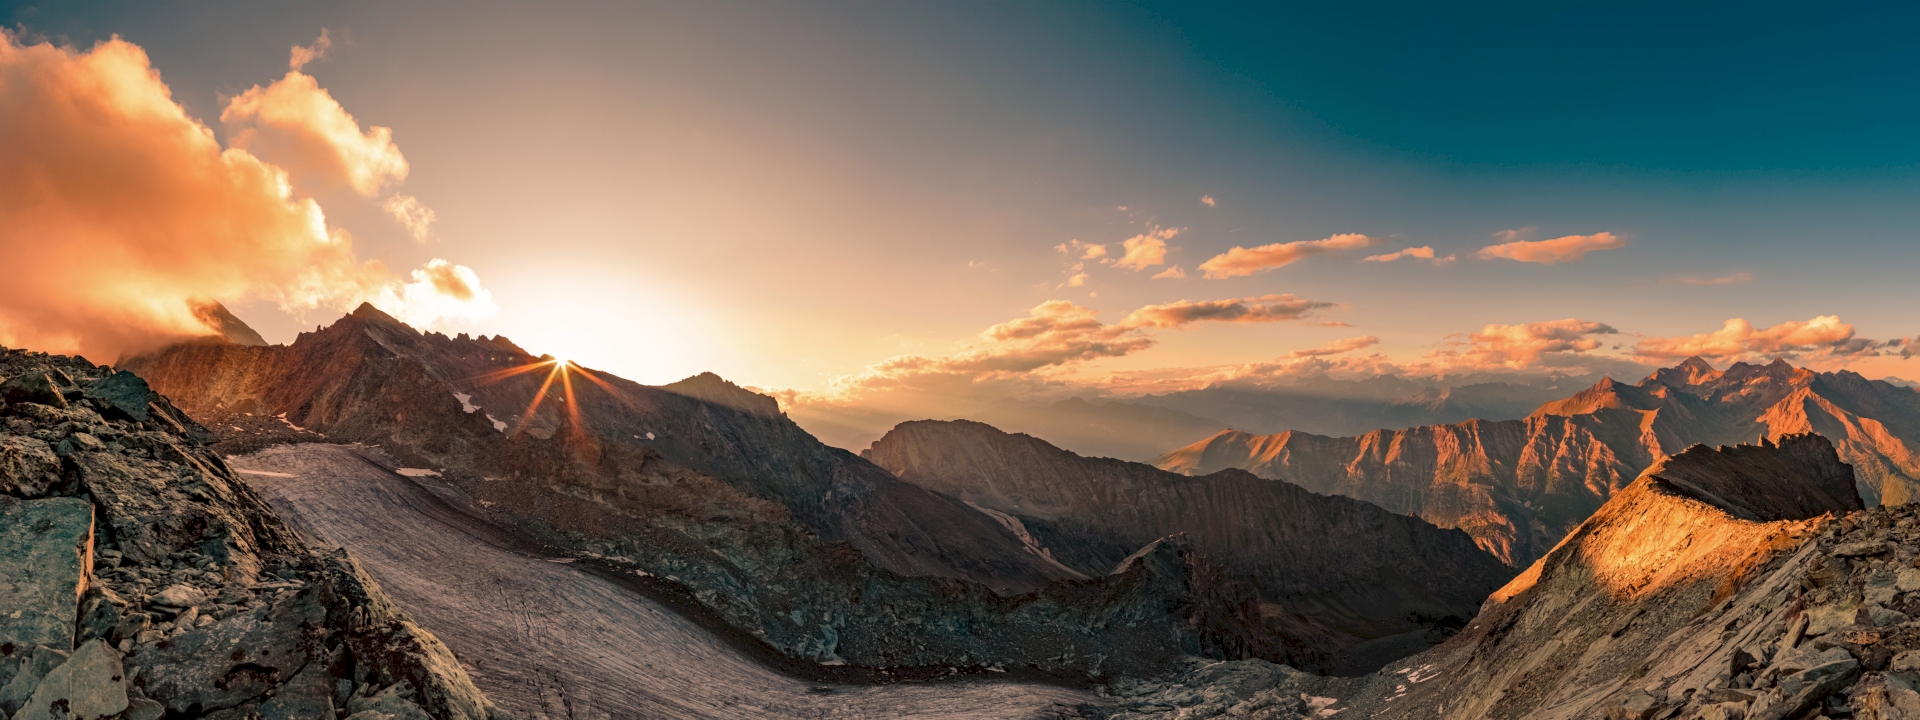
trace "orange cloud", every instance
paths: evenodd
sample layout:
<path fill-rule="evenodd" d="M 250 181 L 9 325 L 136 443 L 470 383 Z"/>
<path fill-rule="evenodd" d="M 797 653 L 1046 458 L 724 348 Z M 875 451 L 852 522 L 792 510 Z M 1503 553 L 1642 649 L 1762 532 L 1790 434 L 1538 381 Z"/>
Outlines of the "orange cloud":
<path fill-rule="evenodd" d="M 1374 336 L 1360 336 L 1332 341 L 1315 348 L 1294 351 L 1289 353 L 1287 357 L 1293 359 L 1328 356 L 1342 354 L 1379 344 L 1379 339 Z"/>
<path fill-rule="evenodd" d="M 1182 230 L 1178 228 L 1157 228 L 1123 241 L 1125 253 L 1114 265 L 1123 268 L 1142 270 L 1152 266 L 1164 264 L 1167 251 L 1166 241 L 1177 235 Z"/>
<path fill-rule="evenodd" d="M 1551 264 L 1569 263 L 1581 260 L 1589 253 L 1602 250 L 1617 249 L 1625 246 L 1624 240 L 1608 232 L 1601 232 L 1590 235 L 1571 235 L 1548 240 L 1536 241 L 1514 240 L 1482 248 L 1476 255 L 1482 259 L 1504 258 L 1526 263 Z M 1500 237 L 1511 238 L 1523 235 L 1525 231 L 1503 231 Z"/>
<path fill-rule="evenodd" d="M 1064 285 L 1067 287 L 1078 287 L 1083 286 L 1089 277 L 1089 274 L 1085 272 L 1078 272 L 1068 278 Z"/>
<path fill-rule="evenodd" d="M 84 52 L 45 43 L 27 46 L 0 30 L 0 256 L 9 258 L 11 271 L 0 285 L 0 344 L 57 352 L 82 352 L 102 361 L 213 331 L 194 314 L 190 300 L 201 297 L 270 299 L 286 309 L 348 308 L 364 299 L 425 323 L 444 317 L 469 317 L 490 311 L 493 305 L 470 270 L 441 260 L 422 269 L 410 284 L 376 263 L 358 262 L 347 234 L 329 226 L 319 203 L 295 195 L 286 171 L 240 148 L 222 148 L 212 131 L 177 105 L 140 47 L 116 38 Z"/>
<path fill-rule="evenodd" d="M 1199 267 L 1208 278 L 1219 279 L 1250 275 L 1256 272 L 1282 267 L 1310 256 L 1369 246 L 1378 241 L 1374 238 L 1359 234 L 1337 234 L 1321 240 L 1269 244 L 1251 249 L 1237 246 L 1202 263 Z"/>
<path fill-rule="evenodd" d="M 310 46 L 294 46 L 291 51 L 289 66 L 292 71 L 301 71 L 305 65 L 323 58 L 332 45 L 327 29 L 322 28 L 321 33 Z"/>
<path fill-rule="evenodd" d="M 415 240 L 424 242 L 430 236 L 431 226 L 437 217 L 434 211 L 418 201 L 415 197 L 407 195 L 394 195 L 382 203 L 381 207 L 398 223 L 404 227 Z"/>
<path fill-rule="evenodd" d="M 1700 286 L 1714 286 L 1750 283 L 1753 279 L 1753 274 L 1746 272 L 1735 272 L 1723 276 L 1711 277 L 1690 276 L 1665 279 L 1661 283 L 1670 284 Z"/>
<path fill-rule="evenodd" d="M 1209 207 L 1216 207 L 1217 203 L 1216 199 L 1209 195 L 1203 195 L 1200 200 L 1205 205 Z"/>
<path fill-rule="evenodd" d="M 1257 323 L 1296 320 L 1315 311 L 1333 306 L 1333 303 L 1301 299 L 1288 293 L 1250 298 L 1207 301 L 1181 301 L 1143 307 L 1133 312 L 1123 321 L 1122 325 L 1136 327 L 1177 328 L 1197 322 Z"/>
<path fill-rule="evenodd" d="M 393 142 L 390 128 L 376 126 L 363 133 L 357 121 L 310 76 L 291 70 L 285 77 L 264 88 L 254 86 L 229 102 L 219 118 L 230 130 L 230 145 L 293 171 L 295 182 L 313 183 L 308 191 L 342 183 L 364 197 L 375 197 L 383 187 L 404 180 L 410 170 L 407 162 Z"/>
<path fill-rule="evenodd" d="M 1520 324 L 1487 324 L 1480 332 L 1468 334 L 1465 342 L 1430 353 L 1426 358 L 1438 369 L 1455 370 L 1526 369 L 1538 366 L 1551 357 L 1583 353 L 1601 348 L 1604 342 L 1593 336 L 1618 334 L 1617 330 L 1603 323 L 1568 318 L 1560 320 Z"/>
<path fill-rule="evenodd" d="M 1436 265 L 1450 263 L 1455 260 L 1456 256 L 1452 255 L 1436 258 L 1434 250 L 1428 246 L 1423 246 L 1403 250 L 1392 253 L 1370 256 L 1363 258 L 1363 262 L 1390 262 L 1404 258 L 1413 259 L 1422 259 L 1434 262 Z"/>
<path fill-rule="evenodd" d="M 1108 252 L 1106 246 L 1101 244 L 1089 244 L 1076 239 L 1054 246 L 1057 251 L 1076 256 L 1080 259 L 1097 259 L 1107 256 Z"/>
<path fill-rule="evenodd" d="M 1151 279 L 1185 279 L 1187 276 L 1186 272 L 1179 266 L 1170 266 L 1165 270 L 1152 276 Z"/>
<path fill-rule="evenodd" d="M 1722 328 L 1710 333 L 1664 338 L 1649 338 L 1636 344 L 1634 353 L 1642 358 L 1657 359 L 1683 358 L 1697 355 L 1706 357 L 1725 358 L 1767 355 L 1794 355 L 1816 352 L 1843 355 L 1867 353 L 1890 344 L 1855 337 L 1855 327 L 1836 316 L 1817 316 L 1807 321 L 1787 321 L 1759 330 L 1743 317 L 1726 320 Z"/>

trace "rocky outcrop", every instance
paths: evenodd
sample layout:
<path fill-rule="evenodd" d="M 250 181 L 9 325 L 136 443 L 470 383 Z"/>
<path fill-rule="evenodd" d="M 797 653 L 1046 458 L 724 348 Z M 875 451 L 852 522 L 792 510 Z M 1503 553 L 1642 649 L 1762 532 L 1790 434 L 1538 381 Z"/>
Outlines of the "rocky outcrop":
<path fill-rule="evenodd" d="M 1841 458 L 1855 467 L 1860 495 L 1869 503 L 1904 502 L 1911 478 L 1920 477 L 1920 459 L 1911 450 L 1920 439 L 1920 393 L 1848 372 L 1816 373 L 1778 362 L 1764 366 L 1737 364 L 1721 372 L 1697 358 L 1657 371 L 1636 386 L 1605 379 L 1573 396 L 1545 404 L 1525 419 L 1499 422 L 1478 420 L 1337 438 L 1290 431 L 1266 436 L 1230 431 L 1152 459 L 1154 465 L 1185 474 L 1204 474 L 1234 467 L 1317 491 L 1351 496 L 1471 533 L 1482 546 L 1518 567 L 1532 562 L 1639 473 L 1659 459 L 1696 444 L 1729 445 L 1814 431 L 1833 439 Z"/>
<path fill-rule="evenodd" d="M 1229 685 L 1189 672 L 1121 704 L 1122 717 L 1168 718 L 1149 704 L 1183 695 L 1220 697 L 1221 712 L 1180 712 L 1182 718 L 1228 717 L 1224 709 L 1251 701 L 1264 683 L 1293 691 L 1323 694 L 1345 716 L 1389 718 L 1894 718 L 1920 705 L 1920 626 L 1909 613 L 1920 612 L 1920 511 L 1910 505 L 1861 511 L 1850 471 L 1823 437 L 1796 434 L 1772 443 L 1712 449 L 1699 445 L 1661 461 L 1609 501 L 1545 557 L 1495 595 L 1465 631 L 1438 647 L 1351 682 L 1313 681 L 1239 662 L 1237 675 L 1257 674 L 1260 682 Z"/>
<path fill-rule="evenodd" d="M 211 435 L 137 377 L 73 359 L 0 349 L 0 385 L 28 390 L 8 394 L 0 409 L 0 472 L 6 473 L 0 507 L 0 710 L 17 718 L 330 718 L 368 697 L 388 695 L 414 716 L 442 720 L 485 720 L 497 715 L 444 647 L 399 612 L 343 552 L 318 553 L 284 525 L 204 444 Z"/>
<path fill-rule="evenodd" d="M 1370 671 L 1386 661 L 1438 641 L 1472 615 L 1482 600 L 1513 574 L 1500 561 L 1476 547 L 1467 535 L 1345 497 L 1316 494 L 1289 483 L 1265 480 L 1236 469 L 1190 478 L 1142 464 L 1076 455 L 1028 435 L 1007 433 L 972 421 L 902 423 L 862 454 L 907 481 L 992 511 L 1042 553 L 1091 576 L 1116 566 L 1145 541 L 1179 532 L 1233 573 L 1250 577 L 1277 633 L 1290 639 L 1288 655 L 1270 658 L 1313 670 Z"/>
<path fill-rule="evenodd" d="M 781 414 L 775 401 L 707 374 L 657 388 L 530 355 L 503 338 L 423 335 L 368 306 L 287 346 L 254 347 L 208 342 L 184 344 L 124 364 L 220 430 L 222 446 L 258 450 L 263 424 L 279 423 L 304 439 L 378 444 L 412 468 L 432 468 L 446 478 L 476 513 L 523 536 L 585 557 L 626 558 L 628 569 L 658 580 L 658 592 L 686 599 L 788 658 L 892 672 L 1001 668 L 1076 678 L 1160 667 L 1189 652 L 1231 658 L 1259 654 L 1271 643 L 1252 592 L 1200 554 L 1169 543 L 1132 570 L 1089 576 L 1036 552 L 993 514 L 906 482 L 854 455 L 822 445 Z"/>

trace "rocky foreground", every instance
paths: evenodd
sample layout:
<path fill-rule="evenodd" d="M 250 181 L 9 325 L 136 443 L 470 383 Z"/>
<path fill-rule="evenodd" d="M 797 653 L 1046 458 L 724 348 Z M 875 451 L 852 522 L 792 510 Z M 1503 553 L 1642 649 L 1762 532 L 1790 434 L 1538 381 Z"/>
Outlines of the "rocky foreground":
<path fill-rule="evenodd" d="M 388 720 L 399 718 L 478 720 L 500 717 L 445 646 L 410 620 L 344 552 L 318 552 L 282 522 L 205 444 L 212 436 L 133 375 L 71 358 L 0 349 L 0 610 L 0 712 L 17 720 L 118 718 L 319 719 Z"/>
<path fill-rule="evenodd" d="M 1362 679 L 1322 678 L 1259 662 L 1197 663 L 1156 683 L 1113 684 L 1103 690 L 1118 700 L 1112 718 L 1241 718 L 1365 717 L 1378 718 L 1659 718 L 1733 720 L 1920 718 L 1920 506 L 1904 505 L 1861 510 L 1851 467 L 1840 462 L 1831 444 L 1820 436 L 1798 435 L 1756 446 L 1689 449 L 1652 467 L 1525 573 L 1494 595 L 1469 627 L 1447 643 Z"/>

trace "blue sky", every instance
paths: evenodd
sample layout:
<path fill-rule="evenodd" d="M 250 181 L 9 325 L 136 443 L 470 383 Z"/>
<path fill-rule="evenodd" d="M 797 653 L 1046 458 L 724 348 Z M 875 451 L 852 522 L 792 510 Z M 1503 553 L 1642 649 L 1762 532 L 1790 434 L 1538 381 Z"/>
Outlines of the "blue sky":
<path fill-rule="evenodd" d="M 709 369 L 759 387 L 822 390 L 897 355 L 941 359 L 992 349 L 979 333 L 1052 299 L 1076 303 L 1111 325 L 1144 306 L 1286 295 L 1338 304 L 1307 322 L 1199 322 L 1151 331 L 1150 348 L 1046 364 L 1036 373 L 1098 384 L 1107 373 L 1257 363 L 1357 335 L 1379 339 L 1368 352 L 1408 366 L 1487 327 L 1577 318 L 1617 329 L 1589 352 L 1626 358 L 1641 340 L 1712 332 L 1734 317 L 1762 328 L 1834 314 L 1876 342 L 1915 335 L 1920 134 L 1914 133 L 1919 46 L 1907 39 L 1917 11 L 1899 3 L 1357 3 L 360 4 L 12 4 L 0 18 L 27 35 L 87 45 L 116 33 L 145 49 L 183 107 L 214 125 L 225 99 L 284 74 L 288 49 L 328 29 L 337 45 L 307 70 L 362 124 L 390 127 L 413 169 L 403 188 L 438 211 L 435 241 L 419 246 L 366 208 L 328 204 L 328 218 L 353 232 L 362 254 L 404 268 L 438 256 L 472 267 L 500 305 L 499 315 L 446 329 L 497 333 L 653 383 Z M 1348 232 L 1375 238 L 1373 249 L 1323 255 L 1239 278 L 1201 279 L 1195 266 L 1234 247 L 1317 240 Z M 1626 245 L 1555 266 L 1474 258 L 1500 232 L 1531 228 L 1531 240 L 1610 232 Z M 1083 285 L 1057 245 L 1075 240 L 1111 247 L 1152 229 L 1176 229 L 1165 264 L 1140 272 L 1087 262 Z M 275 341 L 330 318 L 331 311 L 286 315 L 266 300 L 234 298 L 234 307 Z M 1914 377 L 1913 361 L 1882 353 L 1806 360 Z M 1361 262 L 1362 256 L 1424 245 L 1455 264 Z M 1149 278 L 1177 264 L 1189 279 Z M 1739 279 L 1703 287 L 1678 279 Z"/>

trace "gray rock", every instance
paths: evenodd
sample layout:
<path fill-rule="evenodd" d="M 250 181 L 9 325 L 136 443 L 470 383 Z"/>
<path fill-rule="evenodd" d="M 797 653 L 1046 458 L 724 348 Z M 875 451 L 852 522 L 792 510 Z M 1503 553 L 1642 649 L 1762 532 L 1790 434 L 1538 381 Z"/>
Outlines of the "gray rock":
<path fill-rule="evenodd" d="M 280 687 L 271 698 L 260 705 L 259 714 L 261 720 L 305 720 L 309 718 L 335 718 L 332 679 L 322 662 L 311 662 L 288 682 Z"/>
<path fill-rule="evenodd" d="M 67 402 L 58 387 L 48 375 L 42 372 L 28 372 L 0 383 L 0 398 L 10 405 L 19 404 L 37 404 L 60 408 L 67 407 Z"/>
<path fill-rule="evenodd" d="M 348 720 L 431 720 L 430 716 L 410 699 L 413 694 L 410 684 L 403 681 L 369 697 L 355 698 L 348 702 Z"/>
<path fill-rule="evenodd" d="M 27 701 L 43 679 L 53 670 L 67 661 L 69 654 L 65 651 L 44 647 L 34 647 L 18 650 L 13 654 L 22 660 L 16 672 L 4 686 L 0 686 L 0 711 L 10 716 Z"/>
<path fill-rule="evenodd" d="M 1895 547 L 1892 543 L 1883 541 L 1863 541 L 1840 544 L 1833 548 L 1832 554 L 1837 557 L 1864 557 L 1877 555 L 1889 552 Z"/>
<path fill-rule="evenodd" d="M 165 707 L 156 701 L 143 697 L 130 699 L 128 709 L 125 715 L 126 720 L 161 720 L 165 713 Z"/>
<path fill-rule="evenodd" d="M 93 505 L 75 498 L 48 498 L 20 501 L 0 497 L 0 608 L 11 608 L 10 612 L 0 613 L 0 643 L 18 647 L 45 646 L 65 650 L 73 647 L 77 603 L 91 559 Z"/>
<path fill-rule="evenodd" d="M 117 644 L 118 638 L 112 637 L 122 618 L 128 603 L 111 590 L 103 586 L 96 585 L 89 588 L 80 603 L 78 624 L 76 630 L 75 643 L 83 643 L 94 638 L 103 638 Z"/>
<path fill-rule="evenodd" d="M 56 454 L 64 457 L 80 451 L 95 452 L 105 452 L 107 448 L 104 442 L 89 433 L 77 432 L 61 440 L 56 447 Z"/>
<path fill-rule="evenodd" d="M 104 406 L 110 418 L 116 415 L 132 420 L 143 422 L 148 419 L 150 404 L 160 397 L 152 391 L 145 380 L 130 372 L 119 371 L 85 389 L 85 396 Z"/>
<path fill-rule="evenodd" d="M 207 601 L 205 593 L 193 587 L 181 584 L 175 584 L 167 587 L 152 596 L 149 601 L 153 604 L 177 608 L 190 608 L 195 607 Z"/>
<path fill-rule="evenodd" d="M 188 713 L 194 708 L 230 708 L 264 697 L 312 663 L 324 660 L 324 656 L 316 657 L 317 643 L 324 631 L 326 614 L 313 597 L 309 596 L 286 601 L 259 612 L 242 614 L 171 637 L 164 643 L 146 643 L 144 636 L 157 630 L 148 630 L 127 659 L 128 671 L 139 677 L 146 693 L 177 713 Z"/>
<path fill-rule="evenodd" d="M 0 493 L 33 499 L 45 495 L 59 483 L 60 460 L 48 444 L 36 438 L 14 435 L 0 435 Z"/>
<path fill-rule="evenodd" d="M 136 613 L 124 614 L 112 631 L 110 639 L 117 645 L 121 641 L 137 637 L 140 633 L 148 630 L 151 626 L 151 617 L 148 613 Z"/>
<path fill-rule="evenodd" d="M 118 714 L 129 707 L 120 654 L 101 641 L 95 640 L 82 645 L 67 662 L 47 674 L 30 698 L 14 716 L 18 720 L 45 718 L 61 718 L 73 720 L 95 720 Z M 64 708 L 64 715 L 58 712 L 57 708 Z"/>

